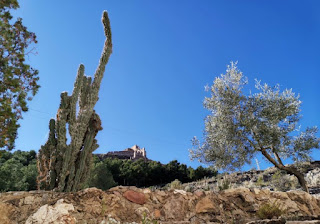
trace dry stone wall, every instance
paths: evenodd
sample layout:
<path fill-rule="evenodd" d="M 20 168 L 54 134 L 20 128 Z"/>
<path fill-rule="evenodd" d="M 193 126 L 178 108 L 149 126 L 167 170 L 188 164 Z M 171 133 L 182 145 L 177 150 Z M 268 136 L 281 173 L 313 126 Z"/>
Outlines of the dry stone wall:
<path fill-rule="evenodd" d="M 257 220 L 256 212 L 262 204 L 269 202 L 271 203 L 276 202 L 286 211 L 285 216 L 287 220 L 300 217 L 307 217 L 310 219 L 320 219 L 320 200 L 302 191 L 278 192 L 274 192 L 269 190 L 249 189 L 245 188 L 231 189 L 216 193 L 209 191 L 196 191 L 192 193 L 181 190 L 173 190 L 167 191 L 144 189 L 140 189 L 133 187 L 123 187 L 119 186 L 111 189 L 105 192 L 95 188 L 90 188 L 74 193 L 68 193 L 41 191 L 27 192 L 13 192 L 1 193 L 0 198 L 0 223 L 25 223 L 29 224 L 44 223 L 96 223 L 100 224 L 113 223 L 140 223 L 146 217 L 159 223 L 247 223 L 251 221 Z"/>

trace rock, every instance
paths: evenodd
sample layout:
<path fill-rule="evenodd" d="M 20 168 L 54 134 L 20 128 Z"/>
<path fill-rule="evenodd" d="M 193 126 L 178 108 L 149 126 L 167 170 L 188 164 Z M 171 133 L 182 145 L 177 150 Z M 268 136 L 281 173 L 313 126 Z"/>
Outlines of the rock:
<path fill-rule="evenodd" d="M 174 192 L 174 194 L 178 194 L 187 195 L 187 192 L 183 190 L 181 190 L 175 189 Z"/>
<path fill-rule="evenodd" d="M 161 217 L 161 211 L 157 209 L 155 209 L 154 212 L 154 219 L 160 219 Z"/>
<path fill-rule="evenodd" d="M 142 205 L 146 203 L 146 199 L 144 194 L 142 193 L 131 190 L 127 190 L 123 195 L 126 199 L 134 203 Z"/>
<path fill-rule="evenodd" d="M 161 191 L 157 190 L 157 192 L 156 190 L 153 196 L 155 197 L 152 197 L 153 201 L 156 201 L 160 203 L 164 203 L 166 199 L 168 196 L 168 195 L 165 191 Z"/>
<path fill-rule="evenodd" d="M 320 221 L 318 220 L 312 220 L 308 221 L 287 221 L 286 224 L 320 224 Z"/>
<path fill-rule="evenodd" d="M 36 212 L 27 219 L 26 224 L 42 224 L 63 223 L 74 224 L 76 223 L 76 219 L 70 214 L 69 215 L 69 211 L 74 211 L 74 206 L 71 204 L 63 203 L 63 199 L 61 199 L 53 206 L 45 205 L 40 207 Z"/>
<path fill-rule="evenodd" d="M 9 205 L 5 203 L 1 203 L 0 201 L 0 223 L 3 224 L 8 224 L 13 223 L 10 220 L 11 215 L 14 211 L 14 210 L 13 206 Z"/>
<path fill-rule="evenodd" d="M 151 194 L 153 192 L 148 188 L 144 189 L 141 191 L 145 194 Z"/>
<path fill-rule="evenodd" d="M 310 171 L 306 174 L 305 178 L 309 186 L 319 186 L 320 184 L 320 168 L 316 168 L 316 169 Z"/>
<path fill-rule="evenodd" d="M 0 198 L 0 223 L 28 223 L 73 223 L 77 222 L 82 223 L 140 223 L 144 214 L 146 214 L 148 220 L 157 220 L 162 223 L 236 223 L 243 224 L 252 220 L 257 220 L 256 211 L 265 203 L 277 203 L 280 207 L 286 211 L 284 217 L 292 217 L 288 222 L 299 221 L 299 223 L 303 223 L 308 220 L 316 224 L 315 220 L 320 220 L 320 200 L 302 191 L 278 192 L 273 192 L 267 189 L 260 190 L 241 188 L 222 191 L 218 193 L 210 191 L 200 191 L 193 193 L 173 190 L 169 191 L 159 191 L 151 192 L 130 187 L 120 187 L 111 191 L 103 191 L 93 188 L 82 191 L 70 193 L 57 192 L 20 192 L 16 194 L 13 192 L 1 193 Z"/>
<path fill-rule="evenodd" d="M 135 210 L 136 215 L 137 214 L 142 218 L 145 216 L 149 216 L 150 212 L 148 208 L 144 207 L 139 207 L 139 208 Z"/>
<path fill-rule="evenodd" d="M 35 199 L 33 196 L 28 196 L 24 198 L 24 204 L 29 205 L 34 203 Z"/>
<path fill-rule="evenodd" d="M 188 203 L 187 202 L 184 198 L 183 195 L 175 195 L 173 194 L 171 198 L 171 200 L 166 200 L 165 204 L 163 206 L 163 210 L 165 215 L 165 219 L 167 220 L 184 221 L 184 219 L 188 218 L 188 214 L 187 213 L 189 209 Z"/>
<path fill-rule="evenodd" d="M 247 224 L 285 224 L 286 222 L 286 220 L 282 219 L 268 219 L 264 220 L 261 220 L 248 222 Z"/>
<path fill-rule="evenodd" d="M 212 213 L 216 213 L 217 209 L 217 206 L 215 206 L 211 199 L 207 196 L 203 198 L 196 204 L 196 213 L 205 213 L 209 212 Z"/>
<path fill-rule="evenodd" d="M 116 191 L 113 191 L 113 195 L 114 194 L 120 197 L 121 196 L 122 196 L 120 192 Z"/>
<path fill-rule="evenodd" d="M 198 190 L 193 193 L 198 197 L 201 197 L 205 195 L 205 194 L 202 190 Z"/>

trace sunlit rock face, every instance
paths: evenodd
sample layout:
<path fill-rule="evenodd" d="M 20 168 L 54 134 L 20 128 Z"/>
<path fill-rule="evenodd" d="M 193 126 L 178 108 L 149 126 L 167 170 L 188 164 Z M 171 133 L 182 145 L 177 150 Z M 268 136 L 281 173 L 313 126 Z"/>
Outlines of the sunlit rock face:
<path fill-rule="evenodd" d="M 197 191 L 193 193 L 180 190 L 174 190 L 164 191 L 160 190 L 140 189 L 133 187 L 126 187 L 118 186 L 107 191 L 103 191 L 95 188 L 90 188 L 74 193 L 49 192 L 45 191 L 21 192 L 13 192 L 1 193 L 0 198 L 0 223 L 97 223 L 101 224 L 106 223 L 141 223 L 142 220 L 156 221 L 162 223 L 246 223 L 257 220 L 257 212 L 264 203 L 275 203 L 287 212 L 282 216 L 289 219 L 302 217 L 304 219 L 317 219 L 320 212 L 320 199 L 301 191 L 277 192 L 266 189 L 246 188 L 229 189 L 217 193 L 210 191 Z"/>

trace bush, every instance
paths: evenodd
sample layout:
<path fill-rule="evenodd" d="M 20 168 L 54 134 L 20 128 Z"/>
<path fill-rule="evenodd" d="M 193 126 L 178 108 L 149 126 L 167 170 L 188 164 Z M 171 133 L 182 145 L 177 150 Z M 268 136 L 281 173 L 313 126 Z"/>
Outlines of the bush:
<path fill-rule="evenodd" d="M 181 181 L 180 181 L 177 179 L 175 179 L 175 180 L 171 182 L 171 183 L 167 185 L 168 189 L 179 189 L 179 190 L 183 189 Z"/>
<path fill-rule="evenodd" d="M 189 185 L 188 185 L 184 187 L 184 190 L 187 192 L 193 192 L 194 191 L 194 187 Z"/>
<path fill-rule="evenodd" d="M 231 182 L 225 177 L 220 181 L 218 181 L 218 185 L 219 191 L 226 190 L 226 189 L 230 189 L 231 187 Z"/>
<path fill-rule="evenodd" d="M 261 188 L 266 186 L 269 184 L 265 182 L 263 176 L 264 175 L 260 175 L 257 180 L 256 185 L 257 186 Z"/>
<path fill-rule="evenodd" d="M 294 176 L 290 176 L 285 174 L 280 171 L 278 171 L 272 175 L 271 183 L 276 190 L 281 191 L 287 191 L 293 189 L 295 189 L 298 185 L 297 177 L 296 179 Z"/>
<path fill-rule="evenodd" d="M 261 219 L 271 219 L 275 217 L 277 218 L 284 214 L 284 210 L 281 209 L 279 205 L 275 202 L 271 203 L 266 203 L 260 206 L 259 210 L 257 212 L 257 216 Z"/>
<path fill-rule="evenodd" d="M 117 186 L 117 183 L 115 182 L 111 172 L 109 170 L 106 164 L 102 162 L 95 164 L 93 169 L 91 172 L 91 176 L 88 183 L 89 187 L 96 187 L 102 190 L 107 190 L 111 188 L 112 187 Z"/>

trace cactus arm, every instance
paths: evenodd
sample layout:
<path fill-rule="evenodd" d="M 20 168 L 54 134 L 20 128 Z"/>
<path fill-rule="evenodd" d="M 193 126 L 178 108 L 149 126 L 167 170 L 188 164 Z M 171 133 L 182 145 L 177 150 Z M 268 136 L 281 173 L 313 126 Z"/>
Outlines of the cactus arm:
<path fill-rule="evenodd" d="M 107 63 L 108 63 L 110 56 L 112 53 L 112 36 L 110 22 L 107 11 L 103 12 L 102 22 L 104 26 L 104 30 L 106 38 L 102 54 L 100 58 L 99 64 L 97 68 L 95 73 L 94 78 L 92 85 L 92 97 L 94 101 L 98 101 L 98 94 L 105 69 Z"/>

